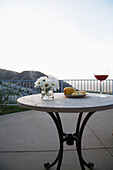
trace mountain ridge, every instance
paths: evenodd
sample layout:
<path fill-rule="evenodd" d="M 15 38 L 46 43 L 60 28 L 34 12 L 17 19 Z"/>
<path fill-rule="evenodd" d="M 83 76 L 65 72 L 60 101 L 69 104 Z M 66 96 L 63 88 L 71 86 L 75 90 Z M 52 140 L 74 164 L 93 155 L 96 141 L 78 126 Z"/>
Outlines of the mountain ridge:
<path fill-rule="evenodd" d="M 0 68 L 0 80 L 35 80 L 40 77 L 42 76 L 46 76 L 47 75 L 39 71 L 33 71 L 27 70 L 29 71 L 23 71 L 19 73 L 19 72 L 9 70 L 3 69 Z"/>

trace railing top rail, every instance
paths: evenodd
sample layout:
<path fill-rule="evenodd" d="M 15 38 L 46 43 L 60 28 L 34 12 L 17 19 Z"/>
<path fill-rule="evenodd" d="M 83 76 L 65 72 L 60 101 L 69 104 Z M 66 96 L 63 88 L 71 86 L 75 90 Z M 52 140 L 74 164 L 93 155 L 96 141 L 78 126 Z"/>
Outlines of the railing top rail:
<path fill-rule="evenodd" d="M 1 81 L 6 81 L 10 82 L 17 81 L 37 81 L 35 80 L 0 80 Z"/>
<path fill-rule="evenodd" d="M 97 82 L 97 79 L 63 79 L 64 80 L 66 81 L 70 80 L 68 81 L 79 80 L 79 81 L 82 80 L 87 80 L 85 81 L 90 80 L 96 80 Z M 113 80 L 113 79 L 107 79 L 104 81 L 112 80 Z"/>
<path fill-rule="evenodd" d="M 84 81 L 91 80 L 89 81 L 94 80 L 98 81 L 95 79 L 62 79 L 63 81 L 69 81 L 67 80 L 71 81 L 75 81 L 75 80 L 79 81 L 84 80 Z M 0 80 L 1 81 L 37 81 L 35 80 L 27 79 L 25 80 Z M 104 81 L 112 80 L 113 80 L 113 79 L 107 79 Z M 61 79 L 60 79 L 60 80 L 61 80 Z"/>

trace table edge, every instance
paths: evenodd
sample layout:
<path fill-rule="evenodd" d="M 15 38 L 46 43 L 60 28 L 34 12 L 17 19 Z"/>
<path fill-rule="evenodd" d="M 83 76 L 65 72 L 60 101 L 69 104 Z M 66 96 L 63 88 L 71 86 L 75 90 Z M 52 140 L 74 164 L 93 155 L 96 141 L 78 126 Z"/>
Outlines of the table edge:
<path fill-rule="evenodd" d="M 17 103 L 19 106 L 27 109 L 40 111 L 47 112 L 55 112 L 68 113 L 72 113 L 87 112 L 93 112 L 107 110 L 113 109 L 113 104 L 111 105 L 107 105 L 102 108 L 101 106 L 93 107 L 78 108 L 62 108 L 64 107 L 60 108 L 54 107 L 55 108 L 47 107 L 33 106 L 28 105 L 21 103 L 17 101 Z"/>

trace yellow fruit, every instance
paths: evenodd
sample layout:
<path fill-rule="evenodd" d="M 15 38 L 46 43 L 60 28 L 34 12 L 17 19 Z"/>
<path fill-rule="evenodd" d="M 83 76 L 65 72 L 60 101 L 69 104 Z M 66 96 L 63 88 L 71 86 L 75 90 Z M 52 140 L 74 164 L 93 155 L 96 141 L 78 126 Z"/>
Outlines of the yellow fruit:
<path fill-rule="evenodd" d="M 77 90 L 73 89 L 75 88 L 69 87 L 65 87 L 63 90 L 64 94 L 66 95 L 70 95 Z"/>
<path fill-rule="evenodd" d="M 86 93 L 86 91 L 78 91 L 78 93 L 77 91 L 78 95 L 85 95 Z"/>
<path fill-rule="evenodd" d="M 78 93 L 76 91 L 71 94 L 72 95 L 78 95 Z"/>
<path fill-rule="evenodd" d="M 75 91 L 77 92 L 74 92 L 70 95 L 86 95 L 86 91 Z"/>

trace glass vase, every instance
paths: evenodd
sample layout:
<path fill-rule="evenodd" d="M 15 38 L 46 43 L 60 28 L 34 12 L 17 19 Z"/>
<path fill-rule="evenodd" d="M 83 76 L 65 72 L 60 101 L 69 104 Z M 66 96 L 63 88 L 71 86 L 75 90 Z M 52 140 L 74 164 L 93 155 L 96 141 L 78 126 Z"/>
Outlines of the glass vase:
<path fill-rule="evenodd" d="M 53 89 L 51 88 L 47 89 L 41 88 L 41 99 L 44 100 L 53 100 L 54 98 Z"/>

